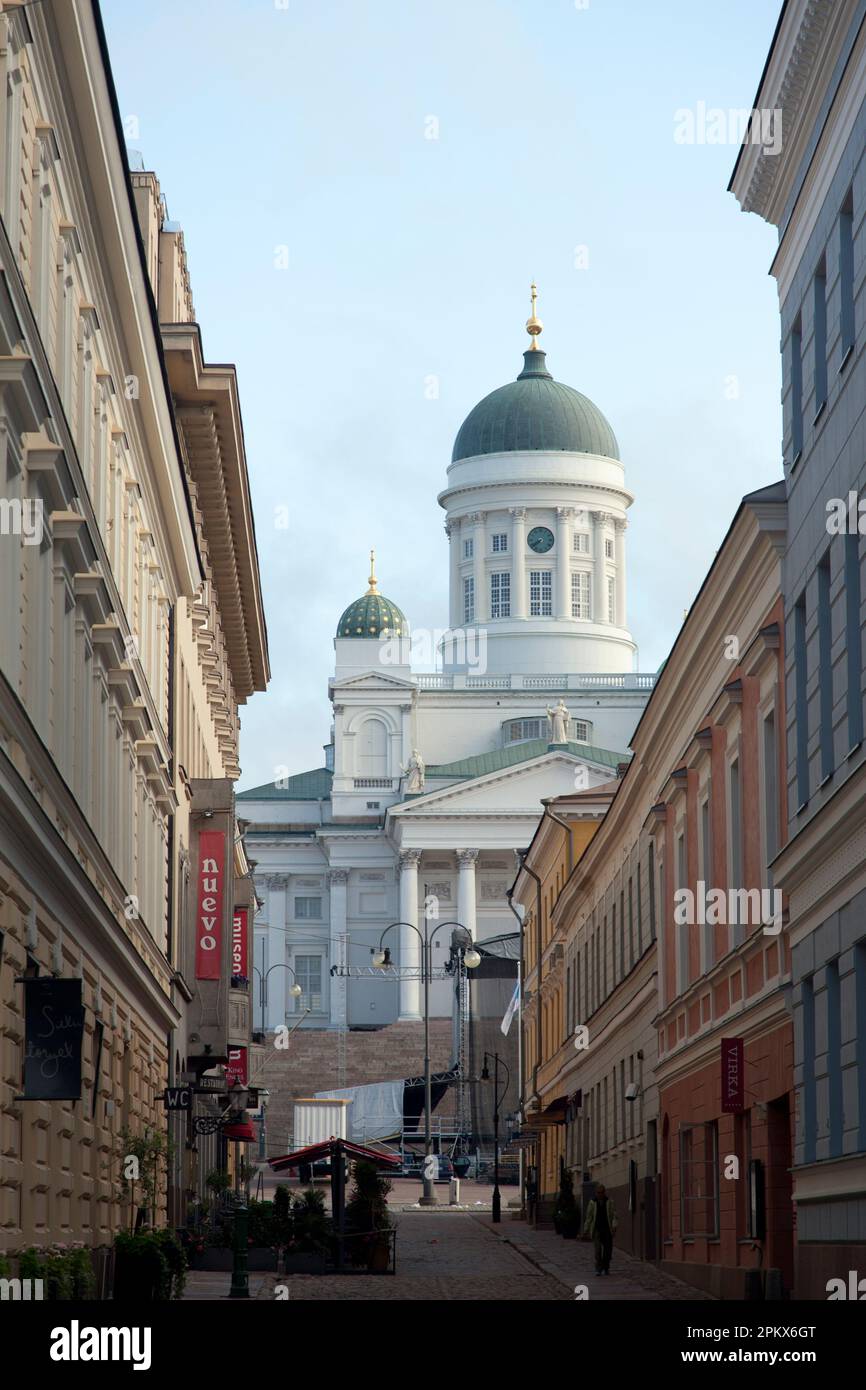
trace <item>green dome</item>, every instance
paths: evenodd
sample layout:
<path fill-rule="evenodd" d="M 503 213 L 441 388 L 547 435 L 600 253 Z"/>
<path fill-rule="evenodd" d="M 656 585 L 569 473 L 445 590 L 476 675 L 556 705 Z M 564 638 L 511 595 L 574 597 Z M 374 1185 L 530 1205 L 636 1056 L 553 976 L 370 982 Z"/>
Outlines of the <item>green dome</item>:
<path fill-rule="evenodd" d="M 388 599 L 374 591 L 369 592 L 352 603 L 344 612 L 338 624 L 336 636 L 340 638 L 376 638 L 388 633 L 397 636 L 408 636 L 408 623 L 402 611 Z"/>
<path fill-rule="evenodd" d="M 524 352 L 524 369 L 516 380 L 492 392 L 474 407 L 459 430 L 452 453 L 452 462 L 479 455 L 517 451 L 566 451 L 596 454 L 619 460 L 619 449 L 613 430 L 599 409 L 586 397 L 572 388 L 554 380 L 545 365 L 546 352 L 536 348 Z"/>

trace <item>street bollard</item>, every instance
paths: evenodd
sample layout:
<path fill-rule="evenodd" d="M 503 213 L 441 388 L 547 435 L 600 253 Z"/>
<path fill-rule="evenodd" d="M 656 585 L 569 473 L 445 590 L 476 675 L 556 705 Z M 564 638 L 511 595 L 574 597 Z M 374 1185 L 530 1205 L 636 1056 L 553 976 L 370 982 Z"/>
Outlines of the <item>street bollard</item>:
<path fill-rule="evenodd" d="M 233 1236 L 233 1259 L 231 1287 L 229 1297 L 233 1299 L 240 1298 L 249 1299 L 248 1258 L 248 1208 L 242 1200 L 235 1206 Z"/>
<path fill-rule="evenodd" d="M 455 1205 L 460 1203 L 460 1179 L 456 1178 L 451 1178 L 449 1188 L 449 1205 Z"/>

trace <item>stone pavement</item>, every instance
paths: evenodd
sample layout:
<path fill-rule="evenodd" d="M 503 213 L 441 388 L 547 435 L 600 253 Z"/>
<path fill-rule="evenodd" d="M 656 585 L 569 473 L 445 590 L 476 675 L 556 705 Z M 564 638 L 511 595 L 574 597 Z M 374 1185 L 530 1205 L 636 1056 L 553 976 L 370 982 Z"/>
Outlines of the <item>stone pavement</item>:
<path fill-rule="evenodd" d="M 495 1226 L 488 1214 L 438 1209 L 434 1211 L 395 1211 L 398 1231 L 396 1275 L 282 1275 L 254 1273 L 250 1275 L 251 1300 L 272 1300 L 275 1284 L 286 1286 L 291 1301 L 558 1301 L 575 1300 L 577 1286 L 585 1287 L 590 1301 L 704 1301 L 707 1296 L 652 1266 L 615 1249 L 610 1276 L 595 1276 L 592 1243 L 562 1239 L 552 1231 L 537 1231 L 508 1217 Z M 228 1273 L 188 1273 L 185 1299 L 227 1299 L 232 1277 Z"/>
<path fill-rule="evenodd" d="M 494 1232 L 503 1244 L 519 1253 L 549 1277 L 557 1280 L 575 1296 L 576 1286 L 585 1287 L 590 1301 L 713 1301 L 709 1295 L 661 1271 L 655 1264 L 641 1260 L 614 1248 L 610 1274 L 602 1277 L 595 1274 L 593 1242 L 564 1239 L 552 1230 L 537 1230 L 526 1223 L 509 1220 L 503 1212 L 503 1222 L 495 1226 L 491 1218 L 480 1214 L 472 1219 Z"/>

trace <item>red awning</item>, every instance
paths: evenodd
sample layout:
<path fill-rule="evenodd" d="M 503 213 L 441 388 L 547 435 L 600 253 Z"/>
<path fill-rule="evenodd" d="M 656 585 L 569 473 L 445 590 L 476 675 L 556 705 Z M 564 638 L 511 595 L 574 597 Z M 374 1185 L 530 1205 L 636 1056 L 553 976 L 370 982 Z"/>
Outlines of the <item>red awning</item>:
<path fill-rule="evenodd" d="M 339 1151 L 348 1157 L 383 1164 L 399 1166 L 401 1162 L 400 1156 L 384 1150 L 363 1146 L 344 1139 L 331 1138 L 290 1154 L 268 1160 L 269 1166 L 274 1172 L 303 1164 L 309 1164 L 332 1157 Z"/>

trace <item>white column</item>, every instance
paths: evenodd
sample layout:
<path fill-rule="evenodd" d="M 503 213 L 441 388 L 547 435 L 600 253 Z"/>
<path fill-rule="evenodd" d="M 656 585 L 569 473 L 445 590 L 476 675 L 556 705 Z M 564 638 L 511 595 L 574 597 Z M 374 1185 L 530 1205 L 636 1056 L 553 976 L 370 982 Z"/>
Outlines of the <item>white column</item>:
<path fill-rule="evenodd" d="M 274 874 L 268 877 L 268 939 L 265 972 L 278 963 L 291 963 L 292 937 L 289 930 L 288 895 L 289 879 L 287 875 Z M 267 1029 L 273 1029 L 286 1024 L 286 1016 L 290 1008 L 288 990 L 293 981 L 287 970 L 279 968 L 268 975 L 266 990 L 267 998 Z"/>
<path fill-rule="evenodd" d="M 450 589 L 449 624 L 451 628 L 461 627 L 462 623 L 462 596 L 460 578 L 460 566 L 461 528 L 459 519 L 446 521 L 445 528 L 450 544 Z"/>
<path fill-rule="evenodd" d="M 557 592 L 555 606 L 556 617 L 562 619 L 571 617 L 570 573 L 571 569 L 570 557 L 572 542 L 572 525 L 573 509 L 569 507 L 557 507 L 556 563 L 556 582 Z"/>
<path fill-rule="evenodd" d="M 511 542 L 512 559 L 511 602 L 511 613 L 513 617 L 525 619 L 527 615 L 526 580 L 526 509 L 522 507 L 514 507 L 509 510 L 512 519 Z"/>
<path fill-rule="evenodd" d="M 473 941 L 476 937 L 476 863 L 479 853 L 478 849 L 464 849 L 457 852 L 459 872 L 458 878 L 457 921 L 470 931 Z"/>
<path fill-rule="evenodd" d="M 421 851 L 416 849 L 400 851 L 399 861 L 400 869 L 400 921 L 418 927 L 418 876 Z M 421 978 L 410 979 L 401 979 L 399 989 L 399 1020 L 417 1020 L 421 1018 Z M 420 968 L 421 960 L 420 936 L 408 926 L 401 926 L 400 931 L 399 966 Z"/>
<path fill-rule="evenodd" d="M 624 534 L 627 526 L 627 521 L 623 519 L 616 519 L 614 523 L 615 527 L 615 549 L 616 577 L 615 584 L 616 622 L 618 627 L 625 628 L 627 624 L 626 605 L 626 571 Z"/>
<path fill-rule="evenodd" d="M 347 899 L 348 869 L 332 869 L 328 874 L 330 902 L 329 925 L 329 966 L 348 964 L 343 960 L 345 937 L 347 926 Z M 342 981 L 329 975 L 329 1019 L 332 1026 L 345 1026 L 347 1022 L 348 981 Z M 290 985 L 295 981 L 290 979 Z"/>
<path fill-rule="evenodd" d="M 486 569 L 485 565 L 486 545 L 485 522 L 486 515 L 483 511 L 472 514 L 474 525 L 473 539 L 474 544 L 475 614 L 475 623 L 480 625 L 489 619 L 489 598 L 486 588 Z"/>
<path fill-rule="evenodd" d="M 593 555 L 594 559 L 593 576 L 592 613 L 593 621 L 597 623 L 607 623 L 607 592 L 605 546 L 607 514 L 603 512 L 593 512 Z"/>

